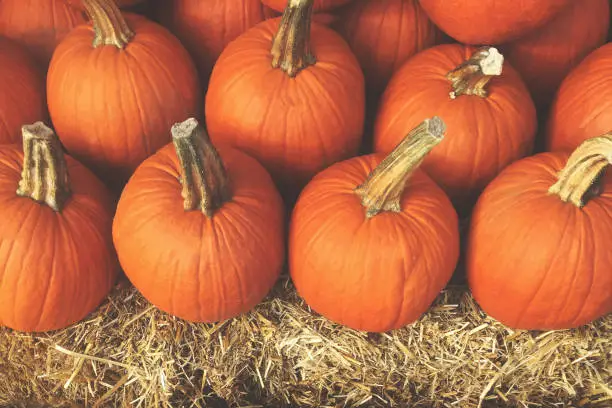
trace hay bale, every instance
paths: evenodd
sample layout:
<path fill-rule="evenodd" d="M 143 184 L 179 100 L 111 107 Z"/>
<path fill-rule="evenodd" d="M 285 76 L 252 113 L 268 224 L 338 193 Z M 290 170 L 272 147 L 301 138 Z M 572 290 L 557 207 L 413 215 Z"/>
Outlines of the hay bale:
<path fill-rule="evenodd" d="M 102 307 L 85 321 L 68 329 L 45 335 L 26 335 L 0 329 L 0 405 L 15 406 L 38 403 L 60 406 L 210 406 L 226 406 L 218 396 L 233 406 L 443 406 L 553 406 L 612 407 L 612 316 L 607 317 L 581 329 L 538 333 L 510 330 L 484 315 L 463 287 L 450 287 L 441 294 L 431 309 L 421 320 L 407 328 L 379 335 L 357 332 L 334 324 L 312 313 L 298 298 L 288 279 L 284 277 L 276 286 L 272 295 L 249 314 L 215 325 L 189 324 L 156 310 L 126 283 L 120 284 Z"/>

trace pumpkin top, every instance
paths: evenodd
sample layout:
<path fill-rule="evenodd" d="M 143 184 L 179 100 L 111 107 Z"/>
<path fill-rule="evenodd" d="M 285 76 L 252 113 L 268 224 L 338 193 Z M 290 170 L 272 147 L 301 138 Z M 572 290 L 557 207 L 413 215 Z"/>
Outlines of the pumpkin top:
<path fill-rule="evenodd" d="M 83 0 L 83 4 L 92 21 L 95 33 L 93 44 L 94 48 L 106 45 L 113 45 L 121 49 L 126 47 L 135 34 L 128 25 L 119 8 L 113 0 Z"/>
<path fill-rule="evenodd" d="M 488 94 L 485 87 L 494 76 L 500 76 L 502 73 L 504 58 L 495 47 L 482 47 L 473 53 L 470 58 L 448 73 L 447 78 L 451 83 L 453 89 L 449 94 L 452 100 L 462 95 L 475 95 L 485 98 Z"/>

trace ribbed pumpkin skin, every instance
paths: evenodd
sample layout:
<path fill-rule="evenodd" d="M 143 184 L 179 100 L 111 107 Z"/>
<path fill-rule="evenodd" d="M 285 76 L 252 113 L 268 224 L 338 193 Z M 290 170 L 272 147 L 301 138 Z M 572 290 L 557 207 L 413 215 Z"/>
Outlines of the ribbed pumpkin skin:
<path fill-rule="evenodd" d="M 62 0 L 0 0 L 0 36 L 4 36 L 15 40 L 26 47 L 43 67 L 47 67 L 56 47 L 69 32 L 75 27 L 86 22 L 86 15 Z"/>
<path fill-rule="evenodd" d="M 213 71 L 206 99 L 206 124 L 213 142 L 234 145 L 260 161 L 283 189 L 298 189 L 319 171 L 335 162 L 355 155 L 359 147 L 363 130 L 365 103 L 364 78 L 359 64 L 345 41 L 334 31 L 317 23 L 312 23 L 311 44 L 317 63 L 299 72 L 295 78 L 291 78 L 284 72 L 271 66 L 270 47 L 280 19 L 263 21 L 228 45 L 220 57 Z"/>
<path fill-rule="evenodd" d="M 143 163 L 126 186 L 119 203 L 113 227 L 114 241 L 122 267 L 130 280 L 146 298 L 159 308 L 171 314 L 190 321 L 213 322 L 224 320 L 249 310 L 264 298 L 279 276 L 285 256 L 283 203 L 269 175 L 256 160 L 235 149 L 218 149 L 228 173 L 233 192 L 233 200 L 225 204 L 209 219 L 200 210 L 184 212 L 179 180 L 180 166 L 173 146 L 169 145 Z"/>
<path fill-rule="evenodd" d="M 505 62 L 502 75 L 491 80 L 487 87 L 489 94 L 487 98 L 463 95 L 454 100 L 449 97 L 451 86 L 445 75 L 471 56 L 476 49 L 460 45 L 440 45 L 421 52 L 412 58 L 395 73 L 382 97 L 375 125 L 374 144 L 376 152 L 389 153 L 409 131 L 418 125 L 424 117 L 440 116 L 447 125 L 447 134 L 444 141 L 426 157 L 422 167 L 447 193 L 458 207 L 468 206 L 475 200 L 478 194 L 505 166 L 529 153 L 532 149 L 537 125 L 535 108 L 527 89 L 515 70 Z"/>
<path fill-rule="evenodd" d="M 45 85 L 42 72 L 36 66 L 35 62 L 27 52 L 20 46 L 16 42 L 0 37 L 0 144 L 21 144 L 21 125 L 45 119 L 47 115 L 45 96 Z"/>
<path fill-rule="evenodd" d="M 424 172 L 417 170 L 408 182 L 401 201 L 402 213 L 383 212 L 367 220 L 359 196 L 352 191 L 365 181 L 368 175 L 384 158 L 380 155 L 368 155 L 337 163 L 316 176 L 303 191 L 293 211 L 289 240 L 290 274 L 299 294 L 315 311 L 336 322 L 358 330 L 381 332 L 402 327 L 418 319 L 428 308 L 449 280 L 457 263 L 459 251 L 458 220 L 457 215 L 446 195 Z"/>
<path fill-rule="evenodd" d="M 70 153 L 100 175 L 105 181 L 114 186 L 121 187 L 141 162 L 170 141 L 170 129 L 173 124 L 196 114 L 201 108 L 201 97 L 196 70 L 187 52 L 176 38 L 162 27 L 142 17 L 132 14 L 126 15 L 127 23 L 137 34 L 122 52 L 114 46 L 92 47 L 94 33 L 91 25 L 85 25 L 77 28 L 59 45 L 51 63 L 47 80 L 48 103 L 50 114 L 59 138 Z"/>
<path fill-rule="evenodd" d="M 518 38 L 532 30 L 542 26 L 575 0 L 533 0 L 511 1 L 489 0 L 419 0 L 421 5 L 437 26 L 459 42 L 470 44 L 498 44 Z"/>
<path fill-rule="evenodd" d="M 339 7 L 352 1 L 353 0 L 314 0 L 314 6 L 313 10 L 316 12 L 321 11 L 326 11 L 334 9 Z M 289 0 L 261 0 L 263 4 L 277 11 L 283 11 L 287 6 Z"/>
<path fill-rule="evenodd" d="M 588 55 L 563 81 L 556 96 L 551 109 L 547 132 L 547 149 L 551 151 L 571 151 L 588 138 L 600 136 L 612 130 L 612 44 L 608 43 Z"/>
<path fill-rule="evenodd" d="M 522 160 L 508 167 L 484 191 L 475 208 L 472 216 L 467 254 L 467 275 L 472 294 L 486 313 L 512 328 L 546 330 L 571 328 L 583 325 L 612 311 L 612 254 L 608 249 L 609 238 L 612 234 L 612 177 L 608 176 L 604 179 L 602 195 L 591 200 L 582 210 L 569 203 L 563 203 L 559 197 L 547 193 L 548 188 L 557 180 L 556 174 L 564 167 L 569 155 L 561 153 L 545 153 Z"/>
<path fill-rule="evenodd" d="M 543 27 L 530 34 L 502 47 L 502 53 L 506 56 L 513 67 L 517 69 L 528 86 L 537 105 L 541 106 L 551 102 L 559 86 L 568 73 L 591 52 L 606 42 L 609 27 L 610 7 L 608 0 L 590 0 L 586 1 L 575 1 Z"/>
<path fill-rule="evenodd" d="M 100 304 L 112 288 L 119 270 L 112 243 L 111 231 L 113 208 L 109 193 L 100 181 L 83 166 L 71 158 L 66 156 L 72 194 L 61 213 L 57 213 L 46 205 L 37 203 L 29 198 L 17 197 L 16 192 L 22 170 L 23 154 L 20 147 L 7 145 L 0 147 L 0 204 L 3 210 L 3 216 L 0 220 L 0 242 L 3 249 L 0 254 L 0 324 L 16 330 L 41 332 L 63 328 L 83 319 Z"/>
<path fill-rule="evenodd" d="M 392 75 L 408 58 L 421 51 L 434 45 L 437 37 L 437 29 L 419 5 L 418 0 L 355 0 L 337 12 L 337 18 L 334 27 L 348 42 L 358 59 L 364 71 L 367 87 L 376 94 L 382 93 Z"/>

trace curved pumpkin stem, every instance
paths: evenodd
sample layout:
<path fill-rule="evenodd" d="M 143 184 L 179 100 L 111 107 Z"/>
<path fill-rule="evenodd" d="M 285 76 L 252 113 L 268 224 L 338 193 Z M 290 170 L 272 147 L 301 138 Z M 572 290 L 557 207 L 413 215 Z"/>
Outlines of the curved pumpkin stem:
<path fill-rule="evenodd" d="M 310 35 L 313 6 L 314 0 L 289 0 L 287 7 L 285 9 L 277 32 L 273 39 L 271 51 L 272 59 L 272 67 L 279 68 L 285 72 L 291 77 L 295 77 L 299 71 L 311 65 L 315 64 L 316 60 L 311 51 L 310 44 Z"/>
<path fill-rule="evenodd" d="M 612 163 L 612 133 L 608 133 L 600 137 L 588 139 L 581 144 L 573 153 L 569 158 L 565 167 L 558 175 L 558 181 L 549 188 L 548 193 L 559 196 L 563 202 L 569 202 L 577 207 L 581 208 L 587 203 L 590 198 L 601 194 L 601 186 L 599 183 L 600 178 L 605 168 Z"/>
<path fill-rule="evenodd" d="M 189 211 L 199 209 L 208 217 L 212 217 L 215 211 L 232 198 L 229 180 L 223 163 L 217 151 L 210 141 L 208 135 L 194 117 L 183 122 L 175 124 L 171 129 L 173 141 L 181 167 L 181 173 L 182 195 L 184 199 L 184 210 Z"/>
<path fill-rule="evenodd" d="M 431 150 L 443 140 L 446 127 L 445 123 L 437 116 L 424 121 L 410 132 L 399 144 L 369 175 L 366 181 L 354 190 L 361 198 L 362 204 L 366 209 L 366 217 L 371 218 L 382 211 L 401 212 L 401 198 L 408 180 L 412 174 L 419 166 Z"/>
<path fill-rule="evenodd" d="M 18 186 L 17 195 L 31 198 L 37 202 L 44 203 L 57 212 L 61 212 L 64 204 L 71 194 L 67 168 L 61 145 L 55 133 L 42 122 L 37 122 L 31 125 L 22 126 L 24 160 L 21 179 Z"/>
<path fill-rule="evenodd" d="M 497 49 L 493 47 L 482 47 L 475 52 L 469 59 L 447 74 L 447 79 L 451 82 L 452 90 L 449 95 L 452 100 L 462 95 L 473 95 L 485 98 L 488 94 L 485 87 L 493 77 L 501 75 L 503 67 L 504 59 L 503 55 L 499 53 Z"/>
<path fill-rule="evenodd" d="M 87 13 L 92 21 L 95 33 L 93 44 L 94 48 L 106 45 L 112 45 L 121 49 L 125 48 L 135 35 L 128 25 L 119 8 L 113 0 L 82 0 Z"/>

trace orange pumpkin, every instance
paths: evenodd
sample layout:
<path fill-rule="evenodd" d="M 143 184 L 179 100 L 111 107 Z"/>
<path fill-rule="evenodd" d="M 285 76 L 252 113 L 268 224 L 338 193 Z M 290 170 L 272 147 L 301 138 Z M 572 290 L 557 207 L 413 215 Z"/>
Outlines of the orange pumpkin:
<path fill-rule="evenodd" d="M 440 116 L 448 126 L 448 141 L 429 155 L 423 164 L 423 168 L 449 195 L 462 213 L 468 211 L 480 192 L 505 166 L 529 153 L 533 146 L 537 124 L 535 107 L 527 89 L 516 71 L 506 63 L 494 47 L 477 49 L 456 44 L 433 47 L 414 56 L 393 76 L 381 100 L 374 131 L 375 152 L 389 153 L 399 141 L 401 136 L 418 124 L 422 117 Z"/>
<path fill-rule="evenodd" d="M 125 19 L 111 0 L 83 0 L 92 17 L 93 25 L 84 25 L 77 28 L 58 46 L 49 69 L 47 85 L 50 115 L 61 140 L 69 152 L 93 170 L 115 188 L 121 188 L 138 165 L 146 158 L 169 142 L 169 131 L 173 123 L 188 115 L 193 115 L 201 109 L 201 97 L 196 70 L 187 52 L 176 38 L 162 27 L 138 15 L 128 14 Z"/>
<path fill-rule="evenodd" d="M 571 151 L 581 144 L 586 139 L 600 135 L 612 130 L 612 43 L 608 43 L 588 55 L 563 81 L 552 104 L 547 131 L 547 149 L 553 151 L 559 150 Z"/>
<path fill-rule="evenodd" d="M 550 22 L 541 28 L 517 40 L 503 46 L 502 51 L 514 68 L 518 70 L 531 92 L 532 96 L 538 106 L 544 106 L 551 102 L 559 86 L 568 73 L 592 51 L 606 42 L 610 19 L 610 6 L 608 0 L 591 0 L 587 1 L 575 1 L 560 13 Z"/>
<path fill-rule="evenodd" d="M 223 148 L 217 152 L 196 120 L 191 119 L 172 127 L 174 146 L 168 145 L 142 164 L 128 183 L 120 199 L 113 227 L 113 236 L 121 264 L 127 276 L 146 298 L 160 309 L 184 319 L 196 322 L 216 322 L 236 316 L 249 310 L 263 299 L 278 278 L 284 261 L 284 209 L 282 200 L 270 176 L 256 160 L 235 149 Z"/>
<path fill-rule="evenodd" d="M 0 252 L 0 324 L 19 331 L 42 332 L 64 328 L 84 318 L 98 306 L 111 290 L 119 269 L 113 247 L 111 231 L 113 207 L 108 190 L 88 169 L 70 157 L 64 157 L 58 140 L 54 133 L 41 122 L 23 127 L 23 150 L 17 145 L 0 146 L 0 201 L 3 211 L 0 221 L 1 241 L 7 245 L 6 250 Z"/>
<path fill-rule="evenodd" d="M 290 274 L 298 292 L 312 309 L 331 320 L 355 329 L 373 332 L 382 332 L 402 327 L 418 319 L 428 308 L 450 279 L 458 260 L 459 252 L 458 217 L 448 197 L 426 174 L 416 168 L 427 153 L 443 139 L 444 123 L 437 117 L 416 126 L 387 158 L 379 154 L 357 157 L 335 164 L 317 175 L 302 192 L 292 214 L 289 248 Z"/>
<path fill-rule="evenodd" d="M 43 75 L 39 70 L 29 54 L 23 48 L 13 41 L 0 37 L 0 144 L 21 144 L 20 132 L 22 123 L 29 123 L 46 118 L 47 113 L 45 97 L 45 85 Z"/>
<path fill-rule="evenodd" d="M 243 150 L 266 166 L 287 197 L 292 197 L 319 171 L 335 162 L 355 155 L 360 145 L 364 122 L 365 101 L 364 78 L 357 60 L 344 40 L 330 28 L 310 22 L 313 0 L 292 0 L 282 18 L 264 21 L 237 38 L 223 52 L 213 70 L 206 99 L 206 123 L 213 142 L 228 143 Z"/>
<path fill-rule="evenodd" d="M 467 255 L 467 276 L 473 295 L 485 312 L 506 325 L 516 329 L 545 330 L 567 329 L 583 325 L 612 311 L 612 256 L 607 248 L 612 232 L 612 174 L 602 175 L 612 156 L 612 135 L 587 140 L 570 156 L 567 152 L 544 153 L 519 161 L 505 169 L 486 189 L 480 198 L 472 216 Z"/>
<path fill-rule="evenodd" d="M 351 0 L 314 0 L 313 8 L 315 12 L 332 10 L 350 2 Z M 262 0 L 262 3 L 267 6 L 274 10 L 278 11 L 282 11 L 291 4 L 292 0 Z M 303 2 L 305 0 L 300 0 Z"/>

